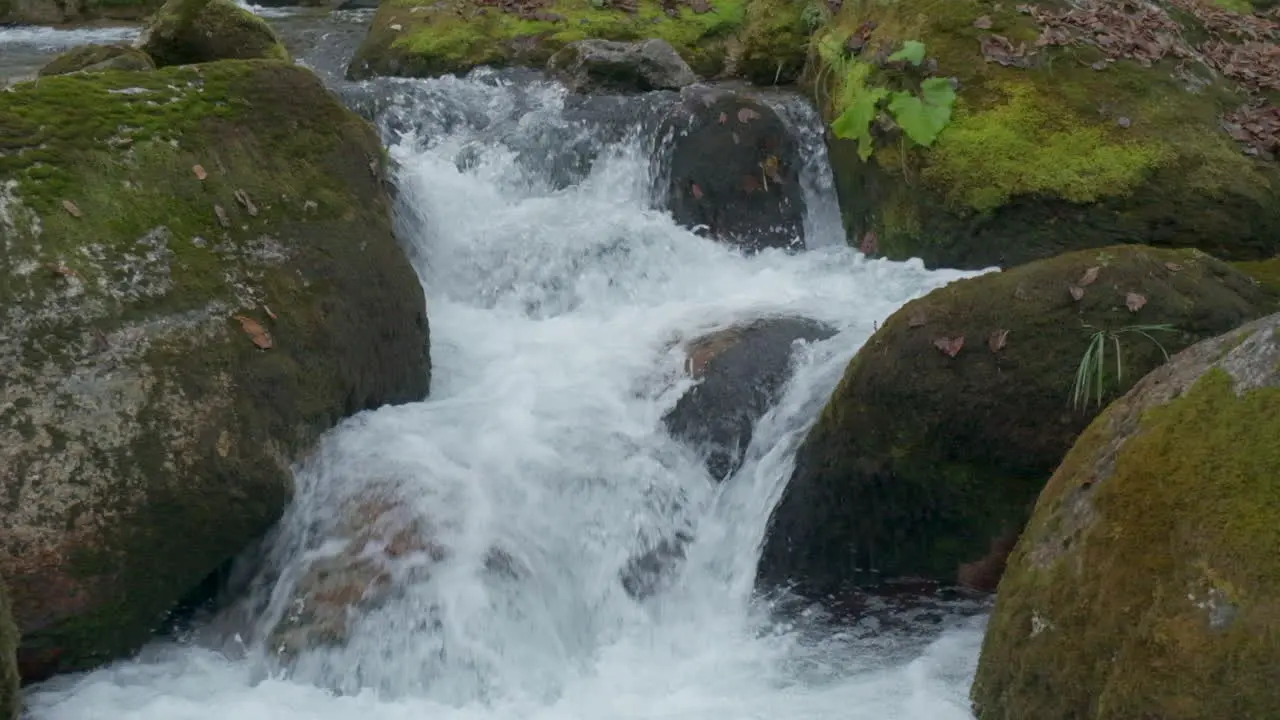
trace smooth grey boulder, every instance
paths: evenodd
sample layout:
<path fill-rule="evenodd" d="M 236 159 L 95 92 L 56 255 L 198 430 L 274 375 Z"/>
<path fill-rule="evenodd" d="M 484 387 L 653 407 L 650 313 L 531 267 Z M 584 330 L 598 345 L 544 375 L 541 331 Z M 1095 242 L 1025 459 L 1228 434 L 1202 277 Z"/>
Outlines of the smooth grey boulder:
<path fill-rule="evenodd" d="M 553 55 L 547 63 L 547 71 L 574 91 L 579 93 L 607 91 L 642 92 L 658 90 L 678 90 L 699 81 L 697 77 L 676 50 L 663 39 L 651 39 L 634 43 L 594 39 L 573 42 Z"/>

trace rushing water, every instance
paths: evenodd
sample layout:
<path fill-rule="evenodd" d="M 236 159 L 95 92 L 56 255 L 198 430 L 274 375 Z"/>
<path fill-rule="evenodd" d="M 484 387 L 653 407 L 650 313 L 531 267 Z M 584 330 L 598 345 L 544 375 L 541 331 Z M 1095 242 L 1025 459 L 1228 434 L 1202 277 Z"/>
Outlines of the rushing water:
<path fill-rule="evenodd" d="M 248 591 L 202 630 L 152 644 L 138 659 L 28 689 L 28 714 L 37 719 L 241 720 L 441 718 L 451 720 L 963 719 L 984 618 L 970 606 L 843 622 L 812 606 L 776 605 L 753 591 L 754 567 L 770 509 L 782 490 L 796 446 L 855 351 L 879 322 L 906 301 L 962 274 L 861 257 L 841 240 L 825 157 L 811 111 L 796 102 L 774 98 L 807 146 L 808 252 L 766 252 L 747 258 L 680 228 L 654 206 L 655 123 L 671 96 L 583 101 L 538 78 L 481 72 L 463 80 L 383 81 L 346 89 L 350 102 L 378 115 L 397 165 L 397 224 L 428 296 L 435 377 L 429 401 L 360 414 L 339 426 L 297 470 L 298 492 Z M 768 315 L 807 316 L 840 328 L 836 337 L 798 349 L 796 374 L 779 406 L 760 422 L 742 470 L 722 486 L 713 483 L 696 455 L 666 434 L 660 419 L 685 390 L 680 343 L 708 331 Z M 314 563 L 343 552 L 342 526 L 353 498 L 388 499 L 403 524 L 446 551 L 430 562 L 413 553 L 390 567 L 396 592 L 353 619 L 345 648 L 306 650 L 291 663 L 282 663 L 269 631 L 289 611 L 300 580 Z M 618 576 L 627 561 L 680 530 L 695 538 L 665 590 L 642 601 L 626 595 Z"/>

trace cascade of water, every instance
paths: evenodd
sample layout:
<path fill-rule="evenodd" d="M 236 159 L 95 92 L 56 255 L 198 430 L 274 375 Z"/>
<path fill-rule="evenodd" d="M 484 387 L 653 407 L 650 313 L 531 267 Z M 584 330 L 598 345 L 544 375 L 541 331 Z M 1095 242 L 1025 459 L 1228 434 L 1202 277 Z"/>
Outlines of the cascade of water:
<path fill-rule="evenodd" d="M 948 617 L 931 633 L 831 625 L 800 613 L 781 622 L 751 585 L 768 514 L 790 473 L 793 451 L 857 348 L 880 320 L 911 298 L 962 275 L 866 258 L 843 244 L 816 117 L 800 103 L 773 98 L 807 147 L 808 252 L 767 251 L 747 257 L 679 228 L 653 204 L 654 121 L 672 96 L 581 99 L 528 74 L 479 71 L 466 78 L 371 83 L 353 92 L 377 111 L 396 164 L 398 225 L 428 293 L 435 371 L 431 399 L 363 414 L 335 429 L 298 471 L 298 494 L 271 543 L 264 569 L 238 608 L 240 653 L 213 652 L 208 642 L 156 644 L 142 660 L 44 684 L 28 698 L 34 718 L 403 718 L 668 718 L 968 718 L 965 696 L 980 633 L 981 618 Z M 699 457 L 668 435 L 660 419 L 684 391 L 682 340 L 763 316 L 800 316 L 831 324 L 839 334 L 798 350 L 796 372 L 780 404 L 760 422 L 740 472 L 721 486 L 712 482 Z M 628 596 L 618 578 L 627 561 L 679 532 L 693 537 L 686 559 L 662 591 L 641 601 Z M 339 618 L 320 618 L 300 599 L 351 585 L 374 597 Z"/>

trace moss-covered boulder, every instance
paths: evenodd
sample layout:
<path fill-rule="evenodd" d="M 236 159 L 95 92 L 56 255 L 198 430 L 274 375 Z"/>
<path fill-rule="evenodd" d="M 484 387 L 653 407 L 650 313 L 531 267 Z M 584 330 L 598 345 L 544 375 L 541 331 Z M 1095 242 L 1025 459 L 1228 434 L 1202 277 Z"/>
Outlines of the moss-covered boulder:
<path fill-rule="evenodd" d="M 159 66 L 181 65 L 224 60 L 240 60 L 261 59 L 289 60 L 289 54 L 275 32 L 266 21 L 229 0 L 168 0 L 137 40 L 135 45 L 151 56 Z"/>
<path fill-rule="evenodd" d="M 1086 720 L 1272 718 L 1280 706 L 1276 669 L 1280 659 L 1280 414 L 1280 315 L 1273 315 L 1190 348 L 1142 380 L 1098 417 L 1079 438 L 1040 496 L 1035 513 L 1010 560 L 988 628 L 972 692 L 976 713 L 982 719 Z"/>
<path fill-rule="evenodd" d="M 72 49 L 60 54 L 38 71 L 39 76 L 61 75 L 76 72 L 93 72 L 109 70 L 144 71 L 155 69 L 155 64 L 149 55 L 133 47 L 121 45 L 88 45 Z"/>
<path fill-rule="evenodd" d="M 859 350 L 822 414 L 798 450 L 795 470 L 773 516 L 759 568 L 760 581 L 771 584 L 794 581 L 818 594 L 849 584 L 873 585 L 882 579 L 916 577 L 947 583 L 974 576 L 990 586 L 1043 485 L 1078 435 L 1099 410 L 1098 382 L 1103 400 L 1117 396 L 1174 352 L 1267 313 L 1275 304 L 1254 282 L 1226 264 L 1197 251 L 1117 246 L 1073 253 L 955 282 L 901 307 Z M 1078 404 L 1073 393 L 1078 371 L 1096 336 L 1102 355 L 1093 355 Z"/>
<path fill-rule="evenodd" d="M 160 7 L 164 0 L 0 0 L 0 24 L 59 24 L 100 20 L 136 21 L 144 18 Z"/>
<path fill-rule="evenodd" d="M 10 605 L 4 580 L 0 578 L 0 720 L 17 720 L 21 709 L 19 682 L 16 658 L 16 649 L 18 642 L 17 630 L 12 618 Z"/>
<path fill-rule="evenodd" d="M 499 4 L 474 0 L 387 0 L 380 5 L 367 36 L 348 69 L 349 78 L 361 79 L 377 75 L 429 76 L 462 72 L 481 65 L 542 67 L 552 55 L 572 42 L 587 39 L 634 41 L 655 37 L 669 42 L 699 76 L 737 76 L 762 85 L 794 81 L 804 66 L 809 32 L 821 18 L 818 0 L 693 0 L 671 3 L 660 0 L 529 0 Z"/>
<path fill-rule="evenodd" d="M 605 40 L 584 40 L 571 43 L 550 58 L 546 70 L 574 92 L 644 92 L 656 90 L 678 90 L 696 82 L 697 78 L 687 64 L 669 43 L 659 39 L 652 39 L 641 42 L 628 43 Z"/>
<path fill-rule="evenodd" d="M 360 410 L 423 398 L 430 378 L 423 289 L 392 234 L 382 149 L 374 129 L 342 105 L 308 70 L 273 61 L 226 61 L 140 73 L 117 72 L 46 77 L 0 94 L 0 311 L 0 363 L 6 379 L 0 391 L 0 574 L 9 584 L 15 619 L 22 634 L 21 667 L 33 677 L 92 665 L 139 647 L 174 602 L 267 529 L 278 517 L 292 490 L 290 466 L 327 427 Z"/>
<path fill-rule="evenodd" d="M 1277 87 L 1274 65 L 1280 22 L 1223 10 L 1205 0 L 1165 0 L 1140 5 L 1109 0 L 1001 2 L 994 0 L 957 0 L 927 7 L 898 0 L 848 0 L 816 37 L 809 77 L 832 129 L 832 161 L 851 242 L 893 259 L 920 257 L 930 266 L 967 267 L 1008 266 L 1072 250 L 1121 243 L 1198 248 L 1221 258 L 1245 260 L 1274 256 L 1280 248 L 1280 165 L 1274 157 L 1276 137 L 1263 120 Z"/>

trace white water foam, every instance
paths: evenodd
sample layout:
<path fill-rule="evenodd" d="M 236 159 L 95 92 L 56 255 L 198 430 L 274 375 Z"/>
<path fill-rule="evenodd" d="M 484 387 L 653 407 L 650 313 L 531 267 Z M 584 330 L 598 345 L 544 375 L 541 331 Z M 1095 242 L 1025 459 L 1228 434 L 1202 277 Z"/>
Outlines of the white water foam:
<path fill-rule="evenodd" d="M 130 42 L 137 37 L 139 30 L 135 27 L 107 27 L 61 28 L 34 25 L 30 26 L 22 26 L 0 27 L 0 46 L 10 50 L 19 45 L 25 45 L 44 50 L 59 50 L 86 44 L 103 44 L 123 42 Z"/>
<path fill-rule="evenodd" d="M 435 378 L 429 401 L 365 413 L 336 428 L 298 472 L 299 495 L 283 520 L 252 606 L 260 613 L 235 644 L 157 642 L 138 659 L 34 687 L 27 697 L 29 717 L 41 720 L 293 720 L 440 718 L 446 720 L 969 719 L 967 696 L 984 618 L 944 612 L 929 624 L 879 628 L 874 617 L 847 626 L 824 619 L 818 608 L 782 616 L 753 593 L 754 568 L 768 513 L 783 488 L 796 446 L 859 345 L 899 305 L 964 273 L 927 271 L 917 262 L 870 261 L 830 236 L 798 255 L 767 251 L 748 258 L 677 227 L 666 214 L 651 209 L 651 132 L 638 122 L 622 142 L 599 143 L 588 173 L 565 186 L 528 154 L 529 138 L 595 138 L 596 126 L 565 120 L 563 90 L 548 83 L 512 83 L 483 71 L 470 78 L 392 83 L 399 94 L 387 116 L 398 116 L 398 220 L 428 294 Z M 810 317 L 838 327 L 838 336 L 799 349 L 796 375 L 780 405 L 761 421 L 739 475 L 717 487 L 694 454 L 667 435 L 660 419 L 686 388 L 678 342 L 746 320 L 773 315 Z M 298 578 L 318 556 L 332 555 L 344 500 L 389 492 L 400 510 L 430 526 L 430 541 L 448 549 L 445 559 L 402 569 L 392 598 L 354 619 L 346 648 L 307 651 L 289 668 L 277 664 L 268 631 L 287 610 Z M 641 602 L 627 595 L 617 577 L 627 560 L 681 529 L 695 537 L 669 588 Z M 810 228 L 830 228 L 830 190 L 809 188 Z M 497 573 L 488 561 L 496 547 L 507 561 Z M 636 105 L 621 117 L 647 114 Z"/>

